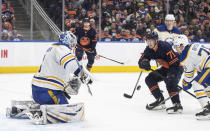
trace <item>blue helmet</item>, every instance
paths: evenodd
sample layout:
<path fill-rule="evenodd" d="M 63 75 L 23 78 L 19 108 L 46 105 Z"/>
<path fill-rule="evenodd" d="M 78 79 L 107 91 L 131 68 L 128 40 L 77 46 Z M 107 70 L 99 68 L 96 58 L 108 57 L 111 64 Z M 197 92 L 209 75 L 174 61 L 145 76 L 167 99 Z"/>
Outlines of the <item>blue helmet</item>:
<path fill-rule="evenodd" d="M 71 47 L 75 47 L 77 42 L 77 39 L 75 35 L 70 31 L 65 31 L 67 32 L 62 32 L 59 37 L 59 41 L 65 44 L 69 44 Z"/>

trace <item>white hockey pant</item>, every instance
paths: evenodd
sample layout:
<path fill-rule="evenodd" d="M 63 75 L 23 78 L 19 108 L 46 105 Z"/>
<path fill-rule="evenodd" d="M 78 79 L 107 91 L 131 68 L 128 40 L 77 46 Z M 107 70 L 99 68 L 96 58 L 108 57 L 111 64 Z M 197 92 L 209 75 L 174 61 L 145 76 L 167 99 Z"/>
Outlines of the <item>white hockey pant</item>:
<path fill-rule="evenodd" d="M 206 88 L 197 82 L 195 81 L 192 82 L 192 87 L 196 96 L 196 97 L 198 100 L 202 108 L 204 108 L 207 104 L 209 102 L 210 92 L 210 88 L 208 87 Z"/>

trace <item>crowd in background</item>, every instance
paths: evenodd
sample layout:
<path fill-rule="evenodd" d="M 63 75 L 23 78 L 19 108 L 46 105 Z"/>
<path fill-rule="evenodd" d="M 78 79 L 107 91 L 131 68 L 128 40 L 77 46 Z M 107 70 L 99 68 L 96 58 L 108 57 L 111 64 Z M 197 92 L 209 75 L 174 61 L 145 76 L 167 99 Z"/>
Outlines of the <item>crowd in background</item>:
<path fill-rule="evenodd" d="M 17 33 L 17 30 L 15 28 L 15 14 L 14 16 L 15 11 L 14 11 L 13 7 L 11 7 L 10 3 L 6 0 L 2 0 L 2 25 L 1 40 L 6 41 L 21 41 L 23 40 L 23 36 L 21 34 Z"/>
<path fill-rule="evenodd" d="M 71 29 L 82 25 L 83 19 L 87 17 L 89 18 L 91 26 L 99 33 L 99 26 L 101 25 L 102 32 L 101 35 L 102 41 L 141 41 L 145 39 L 145 35 L 147 31 L 152 31 L 158 26 L 164 23 L 164 18 L 167 12 L 167 0 L 106 0 L 102 0 L 102 21 L 99 25 L 99 7 L 98 0 L 65 0 L 65 30 L 71 30 Z M 175 26 L 193 42 L 210 42 L 210 7 L 209 9 L 210 1 L 208 0 L 169 0 L 169 13 L 175 15 L 176 21 Z M 62 28 L 62 0 L 37 0 L 43 8 L 44 8 L 61 30 Z M 15 13 L 11 14 L 12 18 L 14 18 L 14 14 Z"/>

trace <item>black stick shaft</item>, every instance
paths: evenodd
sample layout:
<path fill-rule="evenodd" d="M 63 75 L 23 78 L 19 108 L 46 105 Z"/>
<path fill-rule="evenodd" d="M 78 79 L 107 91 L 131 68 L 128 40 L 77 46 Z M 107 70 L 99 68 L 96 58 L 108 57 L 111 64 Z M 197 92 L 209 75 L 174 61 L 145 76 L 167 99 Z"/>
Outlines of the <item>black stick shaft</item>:
<path fill-rule="evenodd" d="M 106 56 L 99 55 L 98 56 L 106 59 L 112 61 L 123 65 L 125 63 L 117 61 L 113 59 L 105 57 Z"/>
<path fill-rule="evenodd" d="M 132 98 L 136 90 L 138 84 L 143 71 L 141 71 L 138 78 L 134 89 L 133 90 L 132 95 L 124 94 L 124 96 L 128 98 Z"/>

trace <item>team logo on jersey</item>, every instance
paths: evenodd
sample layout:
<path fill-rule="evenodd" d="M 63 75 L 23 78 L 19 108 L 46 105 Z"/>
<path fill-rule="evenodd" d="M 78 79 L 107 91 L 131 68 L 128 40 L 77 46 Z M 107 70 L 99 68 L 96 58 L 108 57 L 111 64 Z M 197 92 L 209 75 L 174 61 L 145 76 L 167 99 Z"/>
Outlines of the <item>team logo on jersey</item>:
<path fill-rule="evenodd" d="M 82 37 L 80 40 L 80 44 L 83 45 L 88 45 L 90 43 L 90 39 L 87 37 Z"/>

